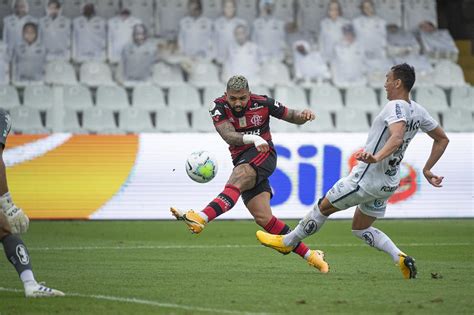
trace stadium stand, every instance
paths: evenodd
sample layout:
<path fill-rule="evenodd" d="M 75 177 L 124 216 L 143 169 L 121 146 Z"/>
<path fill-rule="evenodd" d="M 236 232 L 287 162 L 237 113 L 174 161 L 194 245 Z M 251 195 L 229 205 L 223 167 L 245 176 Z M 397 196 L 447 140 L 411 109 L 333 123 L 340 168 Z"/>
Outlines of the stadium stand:
<path fill-rule="evenodd" d="M 299 130 L 299 126 L 294 124 L 291 124 L 283 120 L 277 118 L 271 117 L 270 126 L 271 131 L 276 132 L 298 132 Z"/>
<path fill-rule="evenodd" d="M 12 126 L 12 133 L 32 134 L 36 134 L 47 133 L 50 131 L 43 126 L 41 119 L 40 112 L 38 109 L 21 106 L 10 109 L 11 120 L 16 122 Z"/>
<path fill-rule="evenodd" d="M 102 108 L 93 107 L 84 110 L 83 115 L 83 128 L 91 133 L 115 134 L 119 134 L 120 132 L 116 125 L 113 111 L 108 109 Z"/>
<path fill-rule="evenodd" d="M 465 82 L 470 78 L 456 62 L 461 53 L 448 30 L 439 28 L 435 0 L 373 0 L 377 22 L 370 24 L 370 18 L 361 13 L 361 0 L 340 0 L 342 15 L 331 23 L 329 16 L 329 0 L 274 0 L 272 17 L 275 29 L 263 30 L 267 25 L 256 18 L 265 14 L 258 0 L 236 0 L 237 16 L 252 26 L 258 20 L 267 43 L 262 40 L 247 42 L 237 48 L 232 41 L 217 54 L 217 36 L 209 43 L 196 43 L 207 48 L 206 54 L 183 55 L 176 43 L 182 18 L 189 18 L 188 0 L 101 0 L 62 0 L 61 14 L 71 20 L 64 19 L 54 24 L 47 14 L 46 0 L 29 0 L 26 15 L 20 21 L 13 6 L 16 1 L 0 1 L 2 40 L 0 47 L 0 106 L 7 109 L 28 108 L 27 112 L 15 113 L 23 121 L 37 118 L 30 108 L 40 110 L 40 122 L 47 124 L 30 128 L 17 128 L 21 132 L 30 130 L 84 132 L 137 132 L 141 130 L 170 132 L 181 131 L 211 132 L 214 127 L 205 125 L 207 109 L 213 100 L 224 93 L 231 62 L 222 56 L 234 54 L 236 61 L 230 72 L 257 69 L 255 77 L 249 74 L 251 92 L 269 96 L 291 107 L 298 108 L 309 107 L 315 110 L 318 118 L 315 123 L 298 127 L 282 122 L 275 122 L 274 130 L 315 132 L 322 131 L 366 131 L 369 117 L 374 118 L 386 101 L 383 86 L 387 69 L 393 64 L 407 62 L 415 66 L 417 76 L 414 97 L 443 123 L 449 131 L 463 131 L 472 129 L 467 118 L 463 117 L 457 127 L 453 122 L 462 114 L 474 113 L 474 88 Z M 137 80 L 126 80 L 122 56 L 133 26 L 141 20 L 147 25 L 150 49 L 130 50 L 129 54 L 141 65 L 142 56 L 151 61 L 151 74 Z M 21 29 L 25 22 L 40 23 L 38 47 L 28 55 L 22 50 L 25 63 L 14 52 L 21 41 Z M 346 24 L 352 22 L 356 36 L 366 37 L 386 21 L 388 33 L 378 32 L 377 44 L 370 48 L 371 39 L 361 38 L 362 51 L 343 42 L 343 29 L 350 30 Z M 222 0 L 202 0 L 203 10 L 202 18 L 212 22 L 223 16 Z M 266 58 L 269 53 L 261 48 L 280 42 L 282 23 L 287 23 L 283 31 L 287 39 L 278 57 Z M 109 109 L 116 114 L 105 130 L 95 126 L 94 117 L 103 116 L 110 120 Z M 62 118 L 50 123 L 57 104 L 64 106 Z M 84 11 L 86 3 L 94 5 L 95 14 L 88 20 Z M 123 9 L 129 10 L 132 18 L 127 22 L 121 21 Z M 165 120 L 177 117 L 183 120 L 175 127 Z M 60 30 L 65 40 L 54 40 L 54 33 Z M 188 33 L 204 33 L 192 27 Z M 138 123 L 144 114 L 147 118 L 143 124 Z M 18 78 L 19 62 L 23 79 Z M 47 62 L 42 61 L 44 47 Z M 349 66 L 357 73 L 347 73 Z M 250 34 L 255 39 L 255 27 Z M 45 36 L 46 24 L 50 35 Z M 100 107 L 102 112 L 92 112 Z M 349 123 L 351 117 L 358 121 Z M 243 22 L 235 20 L 235 26 Z"/>
<path fill-rule="evenodd" d="M 472 112 L 472 107 L 471 110 L 456 109 L 447 111 L 443 113 L 443 127 L 450 131 L 459 132 L 474 132 L 474 116 Z"/>

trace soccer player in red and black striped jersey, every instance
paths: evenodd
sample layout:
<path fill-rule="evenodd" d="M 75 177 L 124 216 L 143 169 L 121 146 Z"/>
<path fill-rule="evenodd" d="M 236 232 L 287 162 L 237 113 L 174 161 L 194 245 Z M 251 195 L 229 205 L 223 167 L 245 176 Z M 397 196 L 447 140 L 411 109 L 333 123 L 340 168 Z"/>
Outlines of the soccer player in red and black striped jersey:
<path fill-rule="evenodd" d="M 268 177 L 275 171 L 277 157 L 272 140 L 269 123 L 270 115 L 294 124 L 302 124 L 314 120 L 315 116 L 311 110 L 307 109 L 301 111 L 288 108 L 277 101 L 266 96 L 252 94 L 249 89 L 248 80 L 242 76 L 233 76 L 228 81 L 225 95 L 216 99 L 210 109 L 210 114 L 218 133 L 229 146 L 234 166 L 232 173 L 223 191 L 200 212 L 189 211 L 183 212 L 171 207 L 172 214 L 179 220 L 183 220 L 193 233 L 200 233 L 208 223 L 229 210 L 234 206 L 240 196 L 257 223 L 268 232 L 274 234 L 286 234 L 290 232 L 289 226 L 272 215 L 270 204 L 272 193 Z M 324 273 L 328 273 L 329 267 L 324 260 L 324 253 L 317 250 L 310 250 L 303 242 L 295 247 L 293 251 L 308 261 L 308 263 Z"/>

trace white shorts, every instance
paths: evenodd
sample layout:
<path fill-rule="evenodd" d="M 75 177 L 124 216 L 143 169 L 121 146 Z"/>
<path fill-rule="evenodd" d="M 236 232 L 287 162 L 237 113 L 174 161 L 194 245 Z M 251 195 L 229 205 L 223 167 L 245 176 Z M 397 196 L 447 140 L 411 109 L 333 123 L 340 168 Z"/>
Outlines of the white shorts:
<path fill-rule="evenodd" d="M 327 193 L 326 197 L 334 207 L 343 210 L 355 206 L 359 206 L 360 210 L 365 214 L 372 217 L 380 218 L 384 217 L 388 199 L 394 192 L 385 192 L 381 191 L 376 193 L 370 193 L 363 189 L 357 182 L 357 181 L 350 177 L 341 178 Z"/>

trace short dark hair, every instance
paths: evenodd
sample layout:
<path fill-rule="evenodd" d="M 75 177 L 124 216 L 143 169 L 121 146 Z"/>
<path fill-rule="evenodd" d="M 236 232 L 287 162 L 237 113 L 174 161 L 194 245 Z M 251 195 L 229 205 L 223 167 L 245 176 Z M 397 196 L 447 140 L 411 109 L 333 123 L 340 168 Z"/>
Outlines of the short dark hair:
<path fill-rule="evenodd" d="M 61 8 L 61 2 L 58 0 L 49 0 L 48 2 L 48 6 L 53 5 L 54 5 L 58 8 Z"/>
<path fill-rule="evenodd" d="M 405 89 L 409 92 L 410 92 L 415 82 L 416 77 L 415 76 L 415 71 L 414 67 L 406 63 L 402 63 L 394 66 L 391 69 L 395 79 L 400 79 Z"/>
<path fill-rule="evenodd" d="M 38 33 L 38 27 L 36 23 L 32 22 L 28 22 L 26 23 L 25 23 L 22 29 L 22 33 L 23 32 L 28 28 L 30 28 L 34 29 L 35 32 Z"/>

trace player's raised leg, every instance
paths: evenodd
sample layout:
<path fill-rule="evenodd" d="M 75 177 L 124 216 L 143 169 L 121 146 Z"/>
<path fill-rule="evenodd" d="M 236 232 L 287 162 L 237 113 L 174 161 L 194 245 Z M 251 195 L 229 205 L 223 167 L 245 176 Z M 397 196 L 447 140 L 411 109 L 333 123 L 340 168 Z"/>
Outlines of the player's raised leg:
<path fill-rule="evenodd" d="M 172 207 L 171 210 L 172 214 L 179 220 L 183 220 L 187 225 L 189 229 L 192 233 L 200 233 L 204 228 L 207 223 L 233 208 L 241 194 L 241 191 L 247 190 L 255 185 L 256 177 L 255 169 L 247 163 L 238 165 L 234 168 L 230 177 L 222 192 L 207 205 L 202 211 L 198 212 L 191 210 L 186 212 L 182 212 L 177 209 Z"/>
<path fill-rule="evenodd" d="M 267 191 L 263 191 L 251 199 L 246 204 L 246 206 L 254 218 L 256 223 L 265 229 L 269 233 L 276 235 L 285 235 L 291 231 L 290 227 L 282 221 L 275 217 L 272 213 L 270 205 L 271 194 Z M 291 250 L 304 259 L 312 266 L 324 273 L 328 272 L 329 268 L 328 264 L 324 260 L 324 252 L 317 250 L 311 250 L 302 242 L 300 242 Z M 283 253 L 288 254 L 289 252 Z"/>
<path fill-rule="evenodd" d="M 372 226 L 377 217 L 368 215 L 361 211 L 361 207 L 357 207 L 353 217 L 352 230 L 353 235 L 365 241 L 368 245 L 386 253 L 390 255 L 394 263 L 399 266 L 404 278 L 408 279 L 412 278 L 416 278 L 417 270 L 415 264 L 415 259 L 407 255 L 399 249 L 389 237 L 382 231 Z"/>

